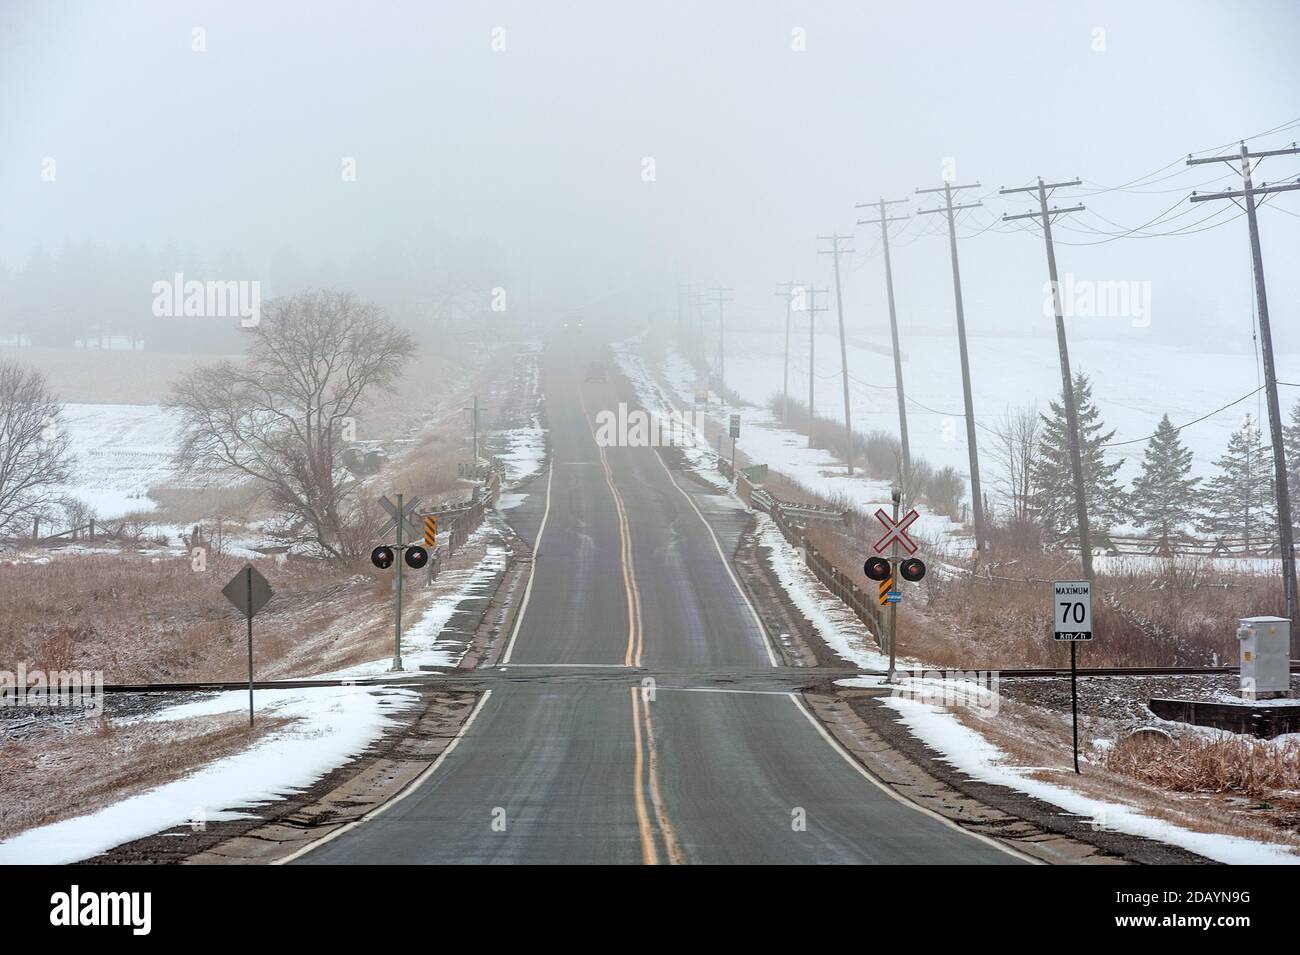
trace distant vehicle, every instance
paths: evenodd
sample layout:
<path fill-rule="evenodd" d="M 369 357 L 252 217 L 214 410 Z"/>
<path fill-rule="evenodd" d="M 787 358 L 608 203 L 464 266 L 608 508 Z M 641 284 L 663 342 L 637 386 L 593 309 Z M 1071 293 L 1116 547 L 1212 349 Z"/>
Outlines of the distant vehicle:
<path fill-rule="evenodd" d="M 573 334 L 580 333 L 583 328 L 583 322 L 578 319 L 565 319 L 561 325 L 562 331 L 568 334 Z"/>
<path fill-rule="evenodd" d="M 605 366 L 603 362 L 596 361 L 590 363 L 587 368 L 586 377 L 586 382 L 596 382 L 603 383 L 607 381 L 607 375 Z"/>

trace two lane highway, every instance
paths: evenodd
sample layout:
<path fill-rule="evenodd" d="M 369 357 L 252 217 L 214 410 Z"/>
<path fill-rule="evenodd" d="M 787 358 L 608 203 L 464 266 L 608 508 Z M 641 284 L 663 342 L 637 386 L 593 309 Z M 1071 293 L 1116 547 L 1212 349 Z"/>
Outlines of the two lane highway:
<path fill-rule="evenodd" d="M 752 670 L 779 662 L 727 561 L 744 513 L 710 505 L 710 495 L 666 467 L 655 448 L 597 447 L 592 424 L 595 414 L 618 407 L 612 386 L 583 383 L 584 355 L 551 347 L 543 371 L 552 450 L 549 472 L 533 484 L 540 511 L 531 580 L 502 665 L 517 668 L 563 665 L 576 672 L 627 672 L 629 683 L 502 684 L 485 695 L 458 741 L 421 781 L 372 816 L 311 850 L 296 861 L 322 863 L 1012 863 L 1020 859 L 989 839 L 975 836 L 911 805 L 876 783 L 833 742 L 795 696 L 778 690 L 641 687 L 636 668 Z"/>

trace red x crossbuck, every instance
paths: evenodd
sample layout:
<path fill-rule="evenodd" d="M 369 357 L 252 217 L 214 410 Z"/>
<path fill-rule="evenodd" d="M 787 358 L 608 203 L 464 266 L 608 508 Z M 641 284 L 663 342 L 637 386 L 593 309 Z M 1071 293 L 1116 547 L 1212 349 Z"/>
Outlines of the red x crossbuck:
<path fill-rule="evenodd" d="M 874 548 L 877 553 L 882 553 L 896 541 L 904 548 L 909 555 L 916 553 L 918 547 L 906 533 L 906 529 L 919 518 L 919 514 L 914 508 L 906 514 L 895 524 L 891 516 L 882 508 L 877 510 L 875 515 L 888 532 L 875 543 Z"/>

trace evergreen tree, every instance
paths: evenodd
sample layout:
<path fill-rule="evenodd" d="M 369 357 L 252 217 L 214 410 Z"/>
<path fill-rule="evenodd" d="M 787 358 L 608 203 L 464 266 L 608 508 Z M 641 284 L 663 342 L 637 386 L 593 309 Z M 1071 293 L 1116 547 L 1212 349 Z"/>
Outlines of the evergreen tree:
<path fill-rule="evenodd" d="M 1300 524 L 1300 398 L 1291 408 L 1290 423 L 1283 426 L 1283 444 L 1286 461 L 1293 523 Z"/>
<path fill-rule="evenodd" d="M 1276 531 L 1276 503 L 1270 449 L 1262 444 L 1261 432 L 1253 418 L 1247 414 L 1241 428 L 1230 436 L 1226 454 L 1215 461 L 1220 473 L 1206 485 L 1207 510 L 1201 521 L 1202 530 L 1217 537 L 1254 539 L 1271 537 Z"/>
<path fill-rule="evenodd" d="M 1114 436 L 1114 430 L 1104 432 L 1099 410 L 1092 401 L 1091 384 L 1084 374 L 1076 373 L 1073 388 L 1078 415 L 1080 450 L 1091 536 L 1094 543 L 1108 543 L 1110 528 L 1126 519 L 1126 504 L 1124 494 L 1114 478 L 1124 462 L 1106 463 L 1103 448 Z M 1035 512 L 1040 522 L 1050 537 L 1069 540 L 1077 535 L 1076 500 L 1069 446 L 1069 432 L 1063 395 L 1061 400 L 1050 402 L 1050 414 L 1043 414 L 1038 457 L 1034 465 L 1034 482 L 1037 489 Z"/>
<path fill-rule="evenodd" d="M 1181 441 L 1167 414 L 1162 418 L 1145 451 L 1141 474 L 1134 480 L 1130 503 L 1131 513 L 1136 526 L 1150 529 L 1164 538 L 1175 536 L 1185 527 L 1194 523 L 1198 516 L 1197 486 L 1202 479 L 1190 476 L 1192 453 Z"/>

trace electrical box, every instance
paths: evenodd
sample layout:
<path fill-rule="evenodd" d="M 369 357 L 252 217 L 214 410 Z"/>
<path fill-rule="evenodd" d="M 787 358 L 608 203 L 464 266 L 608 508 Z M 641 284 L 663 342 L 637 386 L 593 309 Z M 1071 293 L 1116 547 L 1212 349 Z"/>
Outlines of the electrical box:
<path fill-rule="evenodd" d="M 1265 616 L 1240 619 L 1237 632 L 1240 648 L 1240 676 L 1241 696 L 1246 699 L 1264 699 L 1290 696 L 1290 620 L 1280 617 Z"/>

